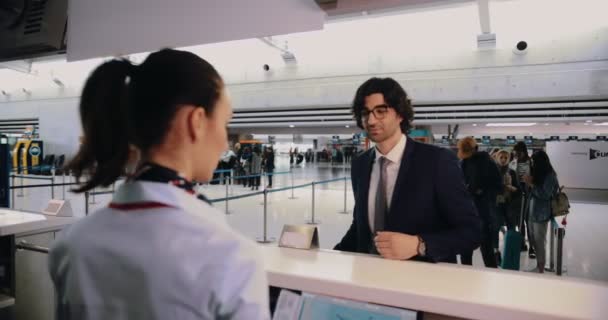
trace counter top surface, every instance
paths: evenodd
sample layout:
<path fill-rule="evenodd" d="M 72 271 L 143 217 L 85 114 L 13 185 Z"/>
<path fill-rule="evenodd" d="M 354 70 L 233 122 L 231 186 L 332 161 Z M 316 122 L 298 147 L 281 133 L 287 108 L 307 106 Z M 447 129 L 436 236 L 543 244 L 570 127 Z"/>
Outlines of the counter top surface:
<path fill-rule="evenodd" d="M 69 217 L 64 217 L 46 216 L 42 214 L 31 212 L 27 212 L 8 209 L 0 209 L 0 236 L 15 235 L 40 231 L 48 231 L 59 230 L 65 226 L 69 225 L 75 221 L 75 218 Z"/>
<path fill-rule="evenodd" d="M 549 274 L 543 275 L 503 270 L 496 270 L 449 264 L 436 264 L 408 261 L 393 261 L 374 256 L 326 250 L 311 251 L 267 246 L 261 246 L 270 284 L 274 286 L 342 298 L 472 319 L 608 319 L 608 283 L 559 277 Z"/>

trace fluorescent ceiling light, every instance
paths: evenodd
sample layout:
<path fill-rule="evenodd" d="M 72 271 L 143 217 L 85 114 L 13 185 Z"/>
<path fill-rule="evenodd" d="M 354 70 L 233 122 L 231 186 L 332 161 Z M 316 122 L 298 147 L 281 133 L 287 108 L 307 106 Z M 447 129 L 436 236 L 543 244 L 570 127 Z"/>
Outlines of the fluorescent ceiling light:
<path fill-rule="evenodd" d="M 601 123 L 597 123 L 593 125 L 597 126 L 608 126 L 608 122 L 605 122 Z"/>
<path fill-rule="evenodd" d="M 294 128 L 296 126 L 292 125 L 289 125 L 290 128 Z"/>
<path fill-rule="evenodd" d="M 593 121 L 591 120 L 586 120 L 586 123 L 591 123 Z"/>
<path fill-rule="evenodd" d="M 489 123 L 485 125 L 488 127 L 527 127 L 536 125 L 538 123 Z"/>
<path fill-rule="evenodd" d="M 344 126 L 347 128 L 350 128 L 350 126 L 348 125 Z"/>
<path fill-rule="evenodd" d="M 474 127 L 476 127 L 478 125 L 475 123 L 471 125 Z"/>

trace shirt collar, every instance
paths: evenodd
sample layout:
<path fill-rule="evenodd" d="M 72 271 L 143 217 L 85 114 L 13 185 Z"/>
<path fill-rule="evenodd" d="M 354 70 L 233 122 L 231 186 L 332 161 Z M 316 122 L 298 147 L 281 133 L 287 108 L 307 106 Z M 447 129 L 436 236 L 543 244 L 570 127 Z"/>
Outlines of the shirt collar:
<path fill-rule="evenodd" d="M 384 155 L 376 148 L 375 157 L 376 160 L 383 156 L 385 157 L 393 163 L 400 164 L 403 156 L 406 145 L 407 140 L 405 135 L 403 133 L 400 140 L 399 141 L 388 154 Z"/>

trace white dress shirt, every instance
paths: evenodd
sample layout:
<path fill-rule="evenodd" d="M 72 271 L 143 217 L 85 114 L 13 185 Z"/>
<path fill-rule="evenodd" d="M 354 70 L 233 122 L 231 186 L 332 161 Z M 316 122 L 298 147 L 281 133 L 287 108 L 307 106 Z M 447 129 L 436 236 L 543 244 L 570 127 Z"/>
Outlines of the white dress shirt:
<path fill-rule="evenodd" d="M 56 287 L 59 319 L 100 320 L 144 320 L 178 319 L 182 320 L 225 319 L 269 320 L 268 285 L 262 261 L 255 244 L 238 233 L 229 226 L 223 213 L 181 189 L 167 183 L 137 181 L 124 183 L 115 193 L 111 204 L 129 206 L 140 204 L 160 203 L 168 207 L 131 209 L 125 210 L 105 207 L 64 229 L 53 245 L 49 257 L 50 275 Z"/>
<path fill-rule="evenodd" d="M 380 177 L 380 171 L 379 158 L 383 156 L 387 159 L 387 180 L 386 182 L 387 207 L 390 211 L 390 205 L 401 163 L 407 140 L 405 135 L 402 135 L 400 140 L 387 155 L 383 155 L 376 147 L 375 154 L 375 160 L 371 172 L 369 193 L 368 198 L 368 214 L 369 224 L 373 233 L 375 212 L 375 201 L 378 188 L 378 184 Z"/>

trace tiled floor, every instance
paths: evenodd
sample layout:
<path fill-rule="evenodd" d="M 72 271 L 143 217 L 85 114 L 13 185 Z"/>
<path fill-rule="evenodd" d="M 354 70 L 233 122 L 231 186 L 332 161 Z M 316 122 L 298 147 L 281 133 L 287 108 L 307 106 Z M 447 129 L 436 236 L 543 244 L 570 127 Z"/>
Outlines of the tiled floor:
<path fill-rule="evenodd" d="M 608 233 L 603 229 L 608 227 L 608 206 L 602 192 L 596 192 L 593 203 L 573 202 L 571 214 L 568 218 L 567 231 L 564 244 L 564 264 L 566 271 L 565 276 L 608 281 L 608 250 L 605 245 L 608 241 Z M 344 210 L 344 180 L 315 186 L 315 219 L 318 223 L 321 248 L 332 248 L 341 238 L 351 223 L 353 200 L 349 180 L 346 186 L 347 215 L 340 212 Z M 292 193 L 290 189 L 269 194 L 267 210 L 267 237 L 278 237 L 284 224 L 304 224 L 312 218 L 312 186 L 294 189 L 293 193 L 297 199 L 290 199 Z M 262 195 L 230 201 L 227 219 L 233 227 L 252 239 L 263 237 L 264 208 Z M 293 180 L 295 185 L 342 177 L 350 173 L 341 166 L 331 166 L 327 164 L 302 166 L 293 170 Z M 50 198 L 50 188 L 27 189 L 23 197 L 15 197 L 15 208 L 20 209 L 37 211 L 41 210 Z M 210 199 L 224 198 L 226 194 L 226 187 L 222 185 L 206 185 L 199 189 Z M 66 192 L 66 196 L 70 200 L 76 216 L 84 216 L 84 197 Z M 291 186 L 291 174 L 279 174 L 275 177 L 274 190 Z M 110 195 L 95 196 L 95 203 L 90 205 L 91 211 L 107 204 L 110 199 Z M 240 185 L 231 185 L 228 189 L 228 195 L 240 195 L 253 192 Z M 275 172 L 290 171 L 286 158 L 277 159 L 278 167 Z M 535 263 L 522 253 L 522 270 L 531 269 Z M 474 257 L 474 268 L 483 268 L 481 256 L 477 250 Z M 585 201 L 585 191 L 577 191 L 573 194 L 576 199 Z M 56 187 L 56 198 L 62 198 L 62 188 Z M 214 205 L 221 210 L 225 210 L 225 202 L 219 202 Z M 43 181 L 26 181 L 25 184 L 47 183 Z M 58 183 L 63 179 L 59 176 Z"/>

